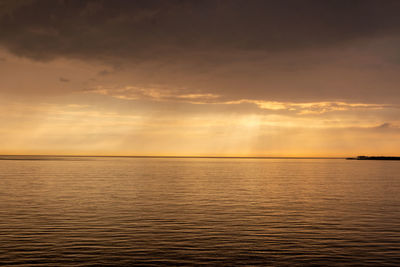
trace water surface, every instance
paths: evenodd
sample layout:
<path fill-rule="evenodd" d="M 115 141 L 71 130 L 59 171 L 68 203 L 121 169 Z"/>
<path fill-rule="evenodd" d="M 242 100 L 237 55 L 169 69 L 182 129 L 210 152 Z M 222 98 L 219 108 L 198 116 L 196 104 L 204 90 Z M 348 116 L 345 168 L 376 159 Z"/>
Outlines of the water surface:
<path fill-rule="evenodd" d="M 400 162 L 382 161 L 349 161 L 337 159 L 211 159 L 131 158 L 50 158 L 43 160 L 0 160 L 0 264 L 53 266 L 124 265 L 276 265 L 321 265 L 378 266 L 400 265 Z"/>

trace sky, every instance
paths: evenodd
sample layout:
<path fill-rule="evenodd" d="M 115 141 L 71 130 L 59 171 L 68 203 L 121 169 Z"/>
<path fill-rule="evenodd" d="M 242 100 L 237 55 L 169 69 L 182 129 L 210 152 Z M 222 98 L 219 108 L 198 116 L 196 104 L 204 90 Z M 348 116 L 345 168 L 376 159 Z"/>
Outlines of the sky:
<path fill-rule="evenodd" d="M 183 156 L 300 156 L 335 157 L 365 155 L 400 155 L 400 1 L 383 0 L 251 0 L 166 0 L 107 1 L 39 0 L 0 0 L 0 154 L 130 155 Z"/>

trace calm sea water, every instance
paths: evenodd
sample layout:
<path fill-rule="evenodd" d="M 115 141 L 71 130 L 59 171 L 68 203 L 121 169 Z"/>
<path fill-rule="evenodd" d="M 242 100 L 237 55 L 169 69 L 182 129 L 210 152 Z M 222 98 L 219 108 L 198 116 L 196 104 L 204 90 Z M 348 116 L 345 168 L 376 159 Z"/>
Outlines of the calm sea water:
<path fill-rule="evenodd" d="M 0 265 L 77 266 L 100 265 L 206 265 L 331 265 L 369 266 L 400 265 L 400 161 L 362 161 L 298 159 L 209 159 L 101 158 L 41 158 L 44 160 L 0 160 Z"/>

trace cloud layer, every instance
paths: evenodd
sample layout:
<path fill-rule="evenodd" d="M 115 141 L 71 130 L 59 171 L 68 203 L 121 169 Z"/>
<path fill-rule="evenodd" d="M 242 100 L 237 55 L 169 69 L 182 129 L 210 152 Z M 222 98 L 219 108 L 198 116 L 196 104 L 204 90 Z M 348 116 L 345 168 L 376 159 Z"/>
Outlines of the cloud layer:
<path fill-rule="evenodd" d="M 316 0 L 296 1 L 291 0 L 277 1 L 220 1 L 209 0 L 203 1 L 183 1 L 175 0 L 169 1 L 153 0 L 125 1 L 121 0 L 109 1 L 100 0 L 96 1 L 63 1 L 41 0 L 37 1 L 2 1 L 1 32 L 1 42 L 15 53 L 37 59 L 44 60 L 60 56 L 70 56 L 88 59 L 127 58 L 131 60 L 152 59 L 158 56 L 168 56 L 173 51 L 181 53 L 173 56 L 179 59 L 190 53 L 233 50 L 251 51 L 256 50 L 271 52 L 315 48 L 336 45 L 362 38 L 371 38 L 385 35 L 400 34 L 400 20 L 399 15 L 400 5 L 399 1 L 388 1 L 354 0 L 350 1 L 338 0 L 320 1 Z"/>
<path fill-rule="evenodd" d="M 162 155 L 253 155 L 340 156 L 356 154 L 396 154 L 400 148 L 400 89 L 400 1 L 394 0 L 201 0 L 138 0 L 134 1 L 120 0 L 0 0 L 0 140 L 7 140 L 0 153 Z"/>
<path fill-rule="evenodd" d="M 62 59 L 78 59 L 89 64 L 106 66 L 74 87 L 84 90 L 106 85 L 110 87 L 143 87 L 156 86 L 171 91 L 184 88 L 186 95 L 220 95 L 227 100 L 254 99 L 266 101 L 289 101 L 294 102 L 337 101 L 377 103 L 396 103 L 399 95 L 397 90 L 400 55 L 398 49 L 400 34 L 400 1 L 320 1 L 316 0 L 298 1 L 177 1 L 121 1 L 76 1 L 30 0 L 17 2 L 2 0 L 0 18 L 0 45 L 15 55 L 42 62 L 47 62 Z M 60 81 L 69 80 L 66 73 L 59 76 Z"/>

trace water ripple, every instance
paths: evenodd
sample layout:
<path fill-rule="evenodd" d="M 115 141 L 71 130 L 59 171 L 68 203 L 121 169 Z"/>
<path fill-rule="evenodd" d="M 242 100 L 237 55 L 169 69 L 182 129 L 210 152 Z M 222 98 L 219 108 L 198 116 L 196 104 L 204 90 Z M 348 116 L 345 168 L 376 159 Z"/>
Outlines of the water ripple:
<path fill-rule="evenodd" d="M 400 164 L 396 162 L 364 162 L 339 160 L 215 159 L 89 158 L 72 160 L 59 158 L 58 160 L 0 160 L 0 264 L 27 266 L 96 266 L 218 265 L 260 265 L 389 266 L 400 265 L 400 180 Z"/>

